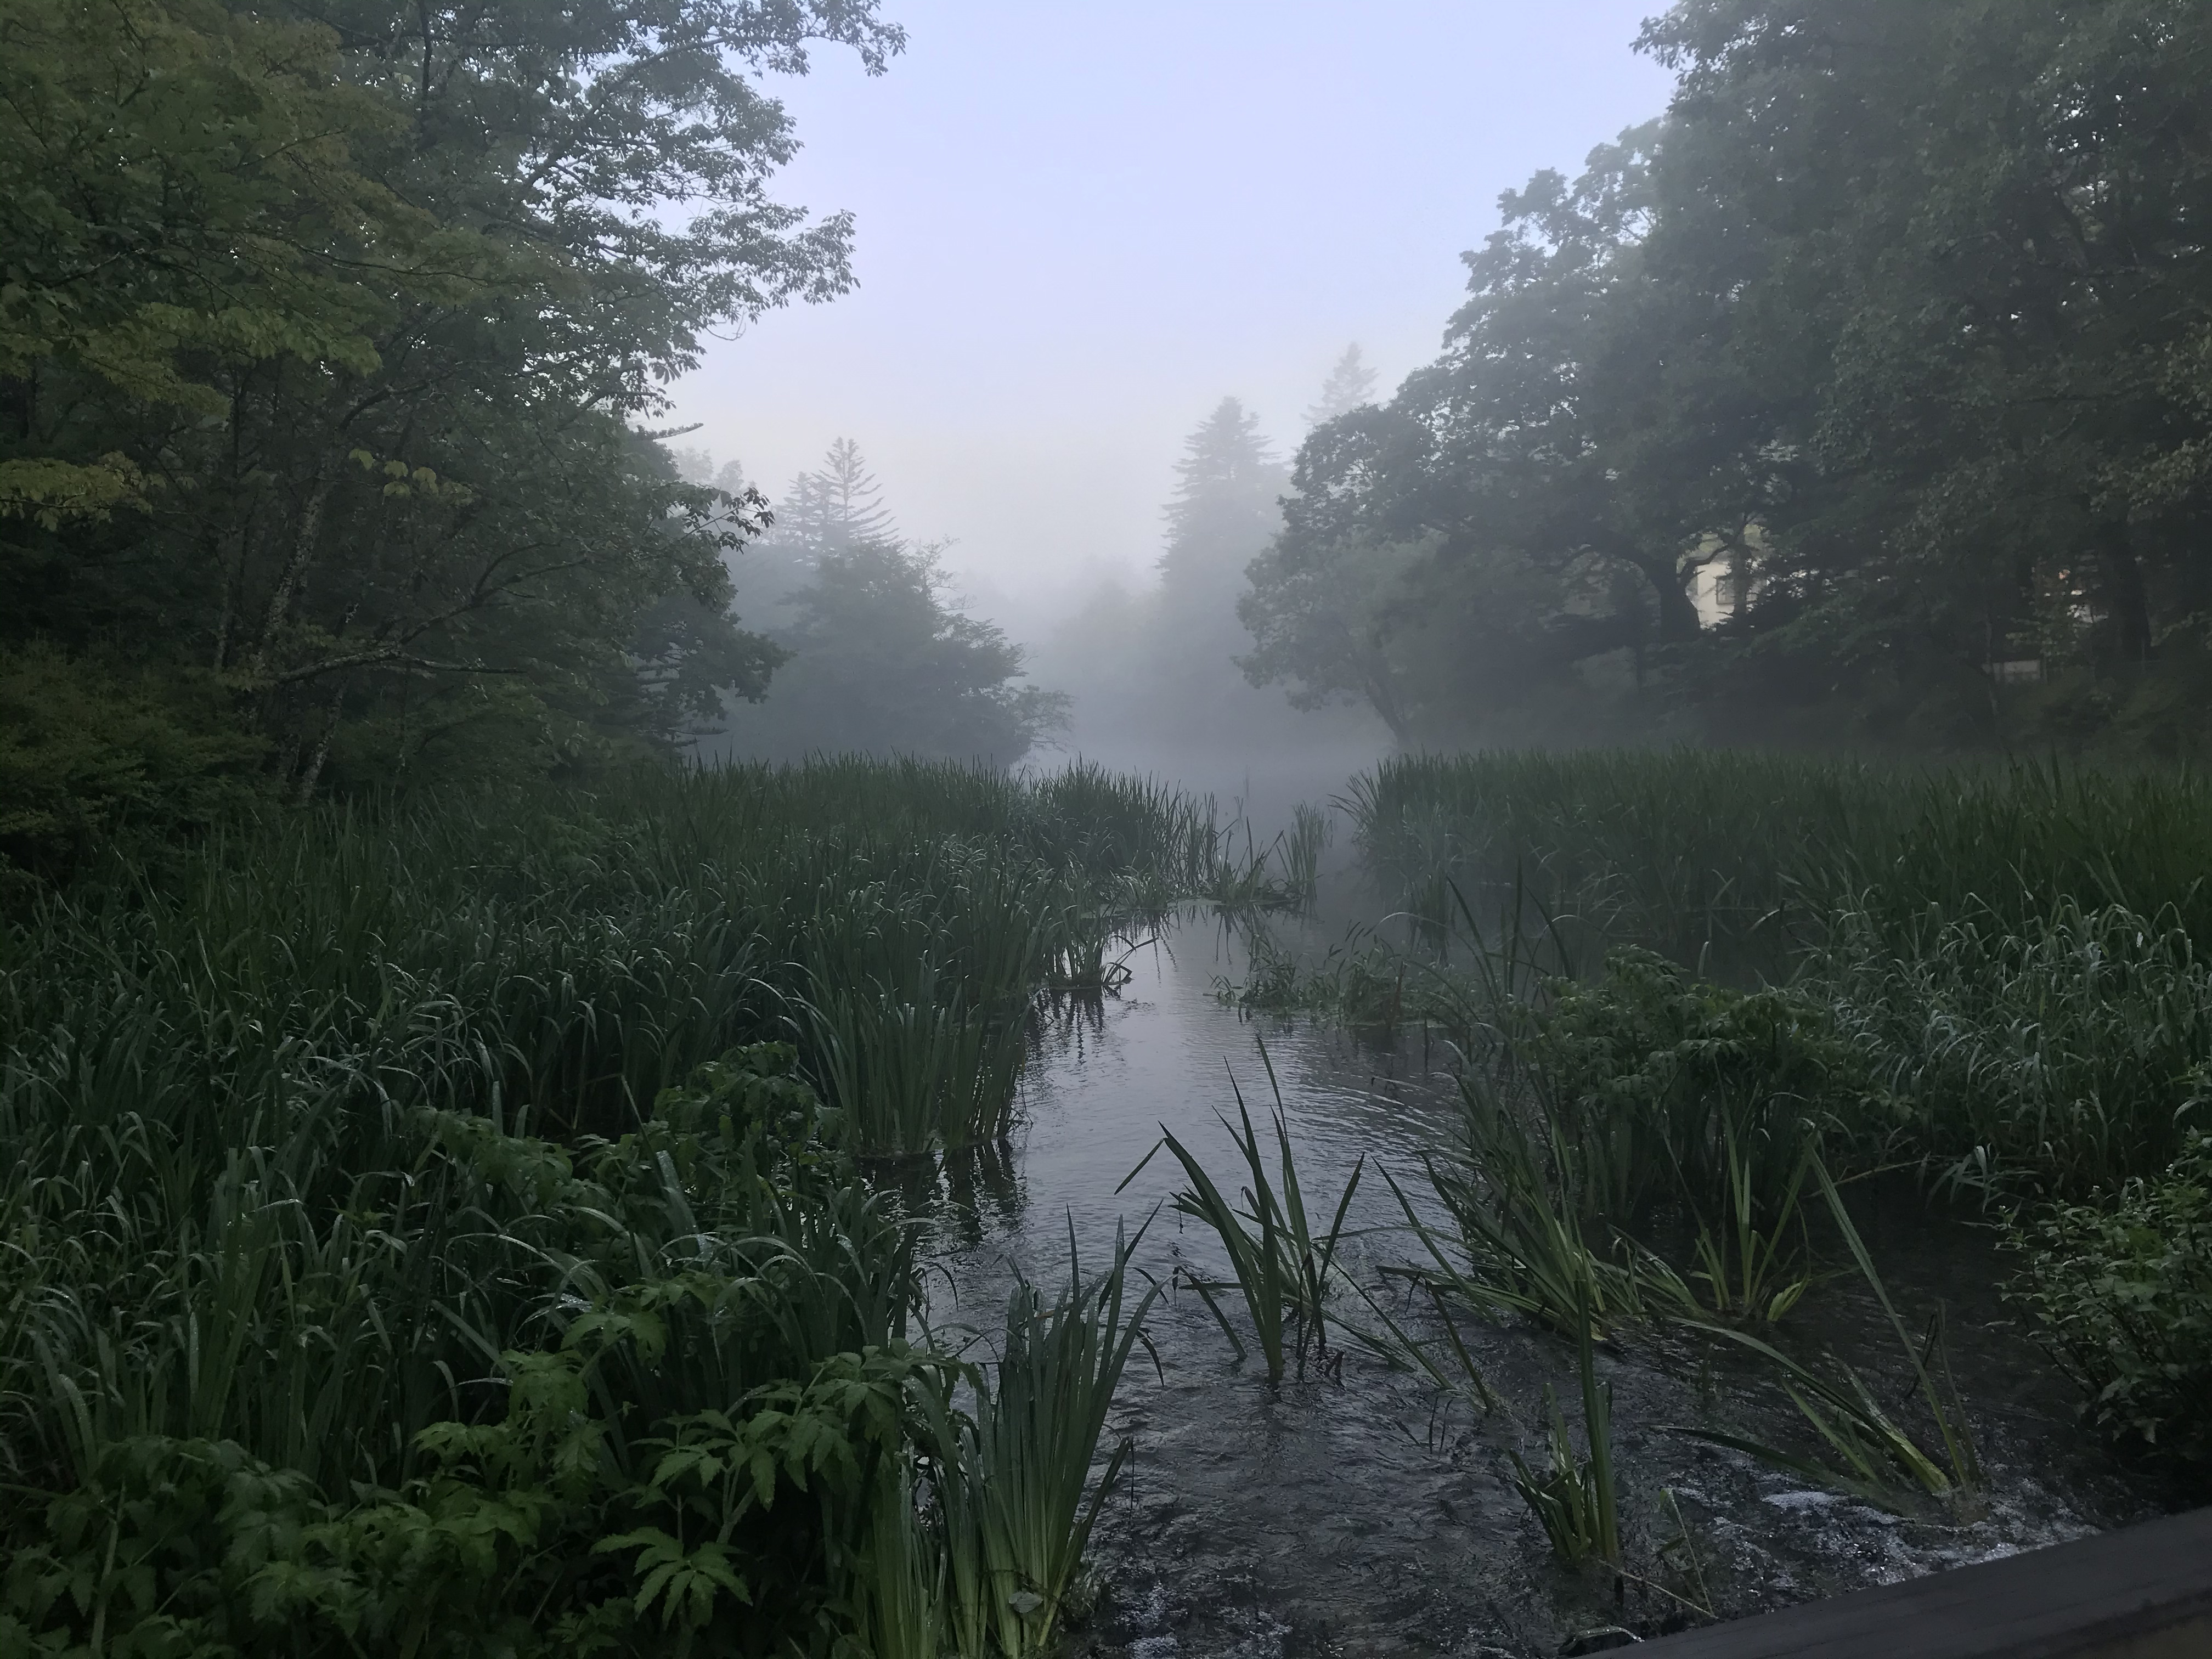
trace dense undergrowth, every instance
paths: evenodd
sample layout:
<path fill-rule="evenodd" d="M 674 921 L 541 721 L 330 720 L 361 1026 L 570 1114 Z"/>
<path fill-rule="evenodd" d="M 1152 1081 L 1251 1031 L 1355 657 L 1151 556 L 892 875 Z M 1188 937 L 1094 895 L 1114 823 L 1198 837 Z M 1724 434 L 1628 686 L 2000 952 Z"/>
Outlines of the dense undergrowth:
<path fill-rule="evenodd" d="M 1906 1168 L 1935 1197 L 2007 1228 L 2021 1271 L 2010 1291 L 2102 1426 L 2131 1445 L 2202 1462 L 2212 1425 L 2212 1272 L 2207 1271 L 2204 1139 L 2212 1095 L 2212 784 L 2185 770 L 2117 775 L 2039 767 L 1941 772 L 1733 752 L 1595 752 L 1395 759 L 1355 782 L 1346 800 L 1364 866 L 1403 924 L 1370 932 L 1315 960 L 1255 933 L 1247 1006 L 1322 1009 L 1367 1025 L 1421 1022 L 1447 1032 L 1468 1057 L 1464 1142 L 1433 1171 L 1457 1239 L 1435 1264 L 1466 1299 L 1573 1329 L 1583 1322 L 1656 1314 L 1740 1328 L 1782 1318 L 1840 1252 L 1822 1182 Z"/>
<path fill-rule="evenodd" d="M 187 848 L 115 854 L 62 890 L 30 893 L 5 923 L 0 1007 L 0 1654 L 643 1652 L 1023 1655 L 1047 1644 L 1070 1596 L 1103 1412 L 1144 1308 L 1122 1306 L 1123 1258 L 1073 1280 L 1058 1302 L 1023 1286 L 993 1364 L 976 1365 L 913 1328 L 916 1289 L 902 1221 L 864 1173 L 867 1158 L 954 1153 L 1005 1128 L 1034 994 L 1100 957 L 1099 939 L 1192 891 L 1249 881 L 1203 805 L 1083 769 L 1033 783 L 962 768 L 850 763 L 636 778 L 618 792 L 313 812 L 234 823 Z"/>

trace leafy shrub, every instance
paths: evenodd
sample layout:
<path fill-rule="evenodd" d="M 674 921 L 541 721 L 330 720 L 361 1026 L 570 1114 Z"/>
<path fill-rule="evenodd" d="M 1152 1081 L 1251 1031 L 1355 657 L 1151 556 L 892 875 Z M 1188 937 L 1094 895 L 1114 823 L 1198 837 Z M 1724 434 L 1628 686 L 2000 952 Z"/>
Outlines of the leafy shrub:
<path fill-rule="evenodd" d="M 2014 1295 L 2037 1320 L 2048 1351 L 2088 1395 L 2086 1409 L 2092 1420 L 2118 1438 L 2169 1456 L 2201 1463 L 2212 1460 L 2212 1133 L 2198 1133 L 2190 1148 L 2160 1176 L 2128 1181 L 2112 1194 L 2058 1206 L 2012 1228 L 2010 1243 L 2026 1256 L 2024 1284 Z"/>
<path fill-rule="evenodd" d="M 396 1257 L 467 1246 L 472 1271 L 521 1297 L 510 1316 L 484 1325 L 527 1342 L 471 1360 L 450 1342 L 437 1364 L 458 1385 L 398 1459 L 365 1457 L 336 1480 L 270 1462 L 239 1439 L 86 1427 L 51 1494 L 17 1493 L 0 1534 L 11 1563 L 0 1585 L 0 1654 L 225 1655 L 380 1651 L 410 1655 L 605 1651 L 827 1652 L 854 1620 L 876 1505 L 903 1458 L 920 1401 L 949 1389 L 952 1366 L 894 1334 L 908 1286 L 901 1235 L 854 1191 L 851 1164 L 830 1146 L 788 1048 L 758 1044 L 702 1067 L 630 1135 L 568 1151 L 467 1114 L 420 1109 L 392 1148 L 444 1207 L 468 1206 L 472 1238 L 384 1220 Z M 295 1249 L 269 1332 L 278 1356 L 246 1356 L 242 1381 L 259 1396 L 237 1425 L 247 1434 L 304 1379 L 285 1374 L 284 1349 L 323 1365 L 315 1326 L 331 1318 L 312 1263 Z M 392 1328 L 416 1319 L 404 1273 L 359 1263 L 354 1288 Z M 487 1363 L 504 1409 L 474 1407 Z M 112 1385 L 87 1374 L 79 1397 Z M 206 1310 L 207 1340 L 225 1340 Z"/>
<path fill-rule="evenodd" d="M 55 874 L 72 865 L 97 840 L 128 823 L 158 834 L 205 823 L 224 808 L 260 792 L 255 772 L 264 745 L 229 719 L 228 694 L 211 680 L 131 672 L 36 644 L 0 653 L 0 866 Z"/>
<path fill-rule="evenodd" d="M 1681 969 L 1647 950 L 1620 946 L 1608 954 L 1602 979 L 1589 984 L 1553 980 L 1541 999 L 1506 1010 L 1505 1029 L 1514 1064 L 1530 1081 L 1549 1111 L 1586 1211 L 1629 1225 L 1677 1194 L 1696 1207 L 1720 1208 L 1737 1165 L 1748 1159 L 1759 1192 L 1777 1194 L 1794 1188 L 1808 1142 L 1832 1130 L 1862 1137 L 1895 1111 L 1875 1084 L 1863 1051 L 1839 1031 L 1826 1004 L 1800 990 L 1772 988 L 1747 992 L 1691 980 Z"/>

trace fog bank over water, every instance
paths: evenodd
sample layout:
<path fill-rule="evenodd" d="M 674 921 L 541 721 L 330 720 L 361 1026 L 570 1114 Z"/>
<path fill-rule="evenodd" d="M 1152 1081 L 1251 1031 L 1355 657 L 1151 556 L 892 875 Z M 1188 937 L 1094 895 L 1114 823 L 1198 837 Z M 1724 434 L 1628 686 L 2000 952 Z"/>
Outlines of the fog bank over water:
<path fill-rule="evenodd" d="M 943 565 L 968 605 L 1028 649 L 1037 678 L 1079 697 L 1070 743 L 1100 759 L 1188 773 L 1207 787 L 1232 782 L 1241 758 L 1260 771 L 1379 744 L 1366 721 L 1292 716 L 1275 690 L 1245 693 L 1230 668 L 1197 708 L 1184 693 L 1172 744 L 1139 710 L 1147 691 L 1083 618 L 1157 592 L 1181 446 L 1225 395 L 1237 397 L 1279 461 L 1294 451 L 1319 386 L 1347 342 L 1361 343 L 1382 392 L 1433 353 L 1466 277 L 1458 257 L 1496 225 L 1495 198 L 1539 167 L 1565 164 L 1664 104 L 1668 77 L 1630 47 L 1650 0 L 1432 3 L 1167 6 L 1154 1 L 1091 10 L 917 0 L 896 8 L 911 44 L 878 80 L 838 52 L 818 52 L 809 77 L 778 82 L 806 145 L 781 182 L 784 199 L 856 214 L 858 290 L 827 306 L 787 310 L 712 348 L 702 368 L 676 387 L 677 416 L 702 428 L 689 437 L 775 495 L 841 436 L 858 441 L 908 537 L 946 543 Z"/>

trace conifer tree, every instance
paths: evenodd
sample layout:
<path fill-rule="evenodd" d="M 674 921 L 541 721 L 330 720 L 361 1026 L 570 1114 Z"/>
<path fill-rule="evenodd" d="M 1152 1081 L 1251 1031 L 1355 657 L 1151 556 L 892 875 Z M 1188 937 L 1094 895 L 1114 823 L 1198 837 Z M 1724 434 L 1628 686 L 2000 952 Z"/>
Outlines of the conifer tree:
<path fill-rule="evenodd" d="M 893 543 L 899 539 L 896 523 L 881 500 L 881 487 L 854 440 L 843 436 L 833 441 L 820 468 L 798 474 L 775 510 L 775 541 L 811 560 L 827 553 L 842 553 L 870 543 Z"/>
<path fill-rule="evenodd" d="M 1349 344 L 1324 382 L 1318 401 L 1306 410 L 1304 417 L 1309 428 L 1318 426 L 1371 403 L 1377 378 L 1376 371 L 1366 364 L 1358 343 Z"/>
<path fill-rule="evenodd" d="M 727 742 L 712 748 L 741 755 L 794 761 L 818 752 L 899 753 L 1012 765 L 1066 720 L 1066 697 L 1021 683 L 1025 653 L 994 623 L 963 611 L 934 546 L 916 546 L 901 535 L 856 442 L 840 437 L 817 468 L 799 474 L 776 509 L 774 535 L 748 553 L 738 582 L 752 614 L 774 618 L 773 638 L 790 658 L 758 710 L 730 708 Z"/>
<path fill-rule="evenodd" d="M 1233 626 L 1234 602 L 1246 564 L 1263 550 L 1280 523 L 1279 499 L 1288 475 L 1258 429 L 1258 419 L 1234 397 L 1226 397 L 1186 441 L 1184 457 L 1176 464 L 1177 489 L 1164 510 L 1168 526 L 1167 546 L 1158 564 L 1169 627 L 1180 632 L 1186 623 L 1206 628 L 1224 618 Z"/>

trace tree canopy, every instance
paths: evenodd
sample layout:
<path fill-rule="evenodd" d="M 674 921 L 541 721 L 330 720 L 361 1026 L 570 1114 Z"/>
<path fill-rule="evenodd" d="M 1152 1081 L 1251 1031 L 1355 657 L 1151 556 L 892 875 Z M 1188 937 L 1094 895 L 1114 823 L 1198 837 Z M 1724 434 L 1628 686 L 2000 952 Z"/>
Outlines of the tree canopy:
<path fill-rule="evenodd" d="M 1502 199 L 1502 227 L 1468 258 L 1470 289 L 1438 361 L 1411 375 L 1387 404 L 1336 414 L 1300 448 L 1284 533 L 1252 574 L 1250 672 L 1309 699 L 1349 693 L 1372 702 L 1409 741 L 1482 731 L 1668 729 L 1717 735 L 1856 737 L 1959 748 L 2025 737 L 2193 744 L 2203 730 L 2212 472 L 2212 13 L 2174 0 L 1687 0 L 1649 26 L 1644 45 L 1679 76 L 1666 117 L 1595 151 L 1577 179 L 1545 172 Z"/>
<path fill-rule="evenodd" d="M 775 202 L 769 181 L 797 148 L 789 118 L 761 77 L 801 70 L 818 42 L 852 49 L 874 71 L 902 44 L 866 0 L 590 0 L 568 7 L 310 0 L 252 10 L 212 0 L 14 0 L 0 26 L 0 649 L 104 684 L 118 675 L 211 682 L 266 778 L 303 795 L 333 776 L 380 782 L 423 767 L 554 769 L 673 739 L 731 696 L 758 696 L 776 653 L 732 619 L 724 554 L 758 530 L 761 498 L 684 483 L 643 431 L 708 330 L 848 289 L 851 223 Z"/>

